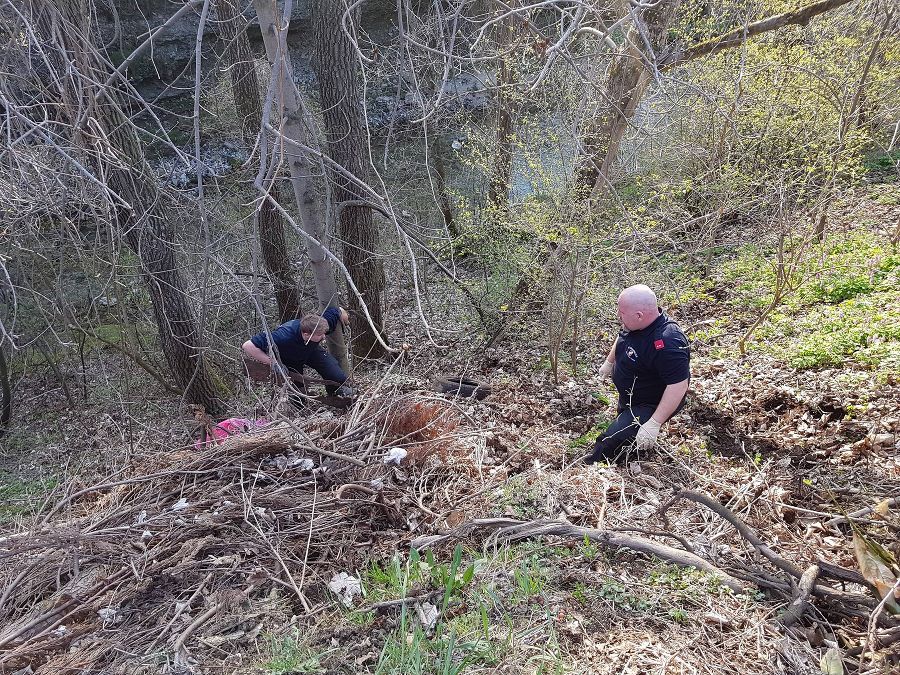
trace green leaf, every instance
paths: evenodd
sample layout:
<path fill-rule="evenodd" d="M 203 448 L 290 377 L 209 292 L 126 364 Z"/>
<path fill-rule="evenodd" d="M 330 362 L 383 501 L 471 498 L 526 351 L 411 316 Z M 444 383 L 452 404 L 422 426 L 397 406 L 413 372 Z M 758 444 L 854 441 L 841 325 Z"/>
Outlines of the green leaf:
<path fill-rule="evenodd" d="M 840 651 L 837 647 L 830 647 L 820 659 L 820 670 L 826 675 L 843 675 L 844 671 L 843 663 L 841 658 Z"/>
<path fill-rule="evenodd" d="M 464 572 L 462 578 L 462 585 L 466 585 L 471 582 L 474 575 L 475 569 L 474 563 L 468 566 Z"/>

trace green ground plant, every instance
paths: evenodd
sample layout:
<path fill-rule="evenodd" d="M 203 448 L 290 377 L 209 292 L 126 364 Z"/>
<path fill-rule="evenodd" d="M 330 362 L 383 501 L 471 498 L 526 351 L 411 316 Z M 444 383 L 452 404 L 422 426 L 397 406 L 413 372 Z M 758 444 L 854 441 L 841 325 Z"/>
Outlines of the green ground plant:
<path fill-rule="evenodd" d="M 854 223 L 852 227 L 829 232 L 822 242 L 814 244 L 794 268 L 796 290 L 788 294 L 758 327 L 747 347 L 770 354 L 797 369 L 836 367 L 848 364 L 875 370 L 880 378 L 896 377 L 900 370 L 900 314 L 896 300 L 900 291 L 900 253 L 884 232 L 874 231 L 872 227 Z M 728 290 L 724 302 L 729 309 L 727 315 L 700 329 L 691 338 L 704 341 L 715 354 L 730 355 L 732 338 L 741 319 L 748 320 L 771 303 L 773 290 L 772 262 L 776 250 L 763 244 L 746 244 L 722 254 L 715 260 L 708 278 L 699 278 L 686 267 L 680 274 L 688 297 L 700 297 L 716 287 Z"/>
<path fill-rule="evenodd" d="M 30 479 L 25 479 L 14 476 L 4 471 L 0 471 L 0 524 L 9 522 L 18 517 L 32 515 L 50 493 L 59 483 L 59 478 L 52 476 Z M 15 437 L 6 437 L 5 443 L 15 442 Z"/>
<path fill-rule="evenodd" d="M 591 447 L 596 440 L 610 425 L 612 421 L 604 420 L 599 422 L 586 432 L 572 441 L 569 446 L 574 455 L 586 448 Z M 610 403 L 606 400 L 606 404 Z"/>
<path fill-rule="evenodd" d="M 449 562 L 439 562 L 429 548 L 422 557 L 417 550 L 411 551 L 408 561 L 401 567 L 396 556 L 388 567 L 389 571 L 379 570 L 366 576 L 373 582 L 405 594 L 411 582 L 427 582 L 441 592 L 438 596 L 438 619 L 432 630 L 422 626 L 407 605 L 402 606 L 399 625 L 385 640 L 375 669 L 375 673 L 436 673 L 442 675 L 455 675 L 474 663 L 487 664 L 495 662 L 494 650 L 488 637 L 487 609 L 481 602 L 477 609 L 448 619 L 447 615 L 451 602 L 471 584 L 475 573 L 475 562 L 463 565 L 463 548 L 457 544 Z"/>
<path fill-rule="evenodd" d="M 316 652 L 307 645 L 300 636 L 299 631 L 295 630 L 291 634 L 279 637 L 270 636 L 267 642 L 269 656 L 262 666 L 267 675 L 288 675 L 304 673 L 316 673 L 323 672 L 322 659 L 326 657 L 329 652 Z"/>

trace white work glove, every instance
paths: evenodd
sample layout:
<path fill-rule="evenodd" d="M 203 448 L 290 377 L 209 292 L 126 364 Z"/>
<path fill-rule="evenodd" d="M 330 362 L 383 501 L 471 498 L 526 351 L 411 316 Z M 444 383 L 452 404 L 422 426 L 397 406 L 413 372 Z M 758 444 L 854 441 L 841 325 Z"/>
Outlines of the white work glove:
<path fill-rule="evenodd" d="M 656 443 L 661 426 L 661 424 L 651 417 L 650 419 L 639 427 L 635 440 L 635 448 L 638 450 L 646 450 L 653 447 Z"/>
<path fill-rule="evenodd" d="M 612 377 L 613 372 L 614 368 L 614 363 L 607 360 L 603 364 L 599 369 L 599 373 L 602 378 L 607 378 Z"/>

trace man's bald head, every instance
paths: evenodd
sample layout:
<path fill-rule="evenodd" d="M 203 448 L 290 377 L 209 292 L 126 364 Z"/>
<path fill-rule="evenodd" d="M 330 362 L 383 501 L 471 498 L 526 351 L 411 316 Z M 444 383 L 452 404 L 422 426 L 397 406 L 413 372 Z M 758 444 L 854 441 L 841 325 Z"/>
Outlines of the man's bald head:
<path fill-rule="evenodd" d="M 659 316 L 657 298 L 655 293 L 647 285 L 639 284 L 624 289 L 618 296 L 618 311 L 619 317 L 624 327 L 629 330 L 640 330 L 650 325 Z"/>

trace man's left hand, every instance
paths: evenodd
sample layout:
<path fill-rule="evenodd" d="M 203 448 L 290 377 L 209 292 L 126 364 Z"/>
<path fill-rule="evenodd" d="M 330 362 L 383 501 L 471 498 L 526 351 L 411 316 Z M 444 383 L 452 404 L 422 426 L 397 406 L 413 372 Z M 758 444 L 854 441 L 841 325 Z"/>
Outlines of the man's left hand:
<path fill-rule="evenodd" d="M 340 316 L 340 322 L 345 326 L 349 324 L 349 318 L 350 320 L 349 313 L 343 308 L 339 306 Z"/>
<path fill-rule="evenodd" d="M 635 447 L 639 450 L 645 450 L 651 448 L 656 444 L 661 426 L 661 424 L 651 417 L 648 421 L 641 425 L 637 433 L 635 440 Z"/>

